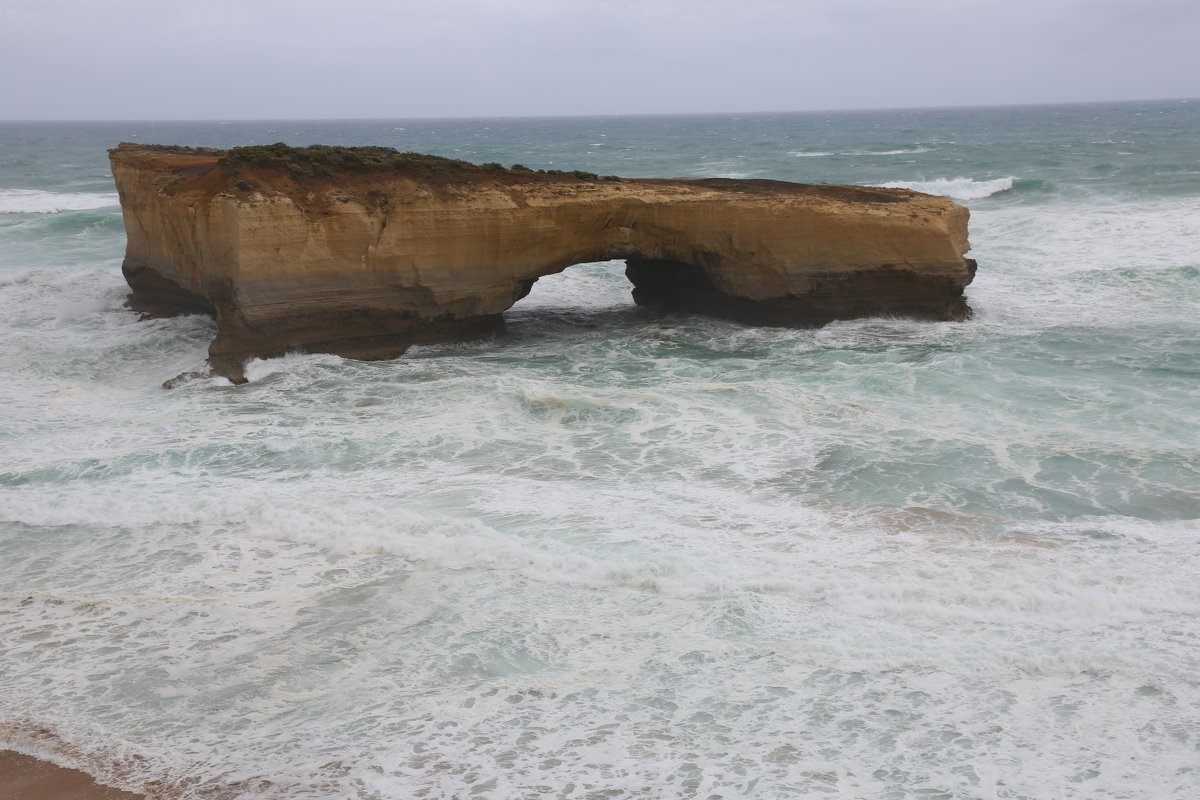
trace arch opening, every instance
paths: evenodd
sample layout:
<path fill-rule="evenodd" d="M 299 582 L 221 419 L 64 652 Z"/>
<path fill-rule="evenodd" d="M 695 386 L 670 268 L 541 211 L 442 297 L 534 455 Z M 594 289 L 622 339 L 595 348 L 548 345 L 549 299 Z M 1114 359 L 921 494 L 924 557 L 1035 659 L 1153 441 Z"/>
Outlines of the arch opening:
<path fill-rule="evenodd" d="M 693 312 L 720 317 L 732 317 L 731 306 L 737 301 L 718 290 L 702 266 L 666 259 L 646 259 L 633 256 L 606 260 L 579 262 L 560 271 L 525 281 L 517 287 L 513 304 L 505 313 L 506 319 L 538 313 L 611 314 L 618 311 L 627 313 L 636 306 Z"/>
<path fill-rule="evenodd" d="M 514 309 L 522 318 L 535 313 L 553 313 L 559 316 L 589 314 L 610 316 L 617 311 L 628 313 L 634 306 L 691 313 L 758 325 L 800 327 L 822 325 L 836 318 L 835 312 L 807 304 L 792 296 L 760 300 L 730 295 L 718 288 L 705 265 L 669 259 L 628 255 L 621 258 L 576 263 L 557 272 L 532 279 L 520 285 L 513 304 L 503 315 L 511 321 Z M 720 262 L 717 254 L 704 254 L 710 262 Z M 626 281 L 618 281 L 613 276 L 620 270 Z M 570 285 L 583 283 L 573 294 Z"/>

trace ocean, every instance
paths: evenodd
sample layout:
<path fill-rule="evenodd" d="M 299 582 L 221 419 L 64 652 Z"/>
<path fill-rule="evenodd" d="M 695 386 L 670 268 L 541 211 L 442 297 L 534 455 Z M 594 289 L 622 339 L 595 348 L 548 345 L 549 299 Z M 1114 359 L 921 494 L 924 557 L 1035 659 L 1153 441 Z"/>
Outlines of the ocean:
<path fill-rule="evenodd" d="M 0 744 L 87 771 L 124 788 L 189 799 L 633 798 L 1110 799 L 1190 800 L 1200 787 L 1200 100 L 1078 105 L 866 112 L 466 120 L 0 123 Z M 978 277 L 966 292 L 976 315 L 964 324 L 869 318 L 806 331 L 756 327 L 634 306 L 621 262 L 582 264 L 541 280 L 507 315 L 508 335 L 490 342 L 419 348 L 386 363 L 307 354 L 251 362 L 244 387 L 214 377 L 164 391 L 162 381 L 202 365 L 215 325 L 201 316 L 145 320 L 123 307 L 123 226 L 105 150 L 121 141 L 224 147 L 258 143 L 382 145 L 469 160 L 634 176 L 720 176 L 899 186 L 947 195 L 969 206 Z"/>

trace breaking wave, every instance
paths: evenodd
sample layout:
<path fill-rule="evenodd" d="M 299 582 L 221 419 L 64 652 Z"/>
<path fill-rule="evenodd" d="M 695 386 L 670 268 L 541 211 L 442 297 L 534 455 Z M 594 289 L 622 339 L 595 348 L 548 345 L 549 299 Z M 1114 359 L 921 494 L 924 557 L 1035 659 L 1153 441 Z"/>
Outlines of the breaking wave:
<path fill-rule="evenodd" d="M 1014 189 L 1019 184 L 1040 182 L 1020 181 L 1013 177 L 1008 177 L 982 181 L 964 177 L 958 177 L 953 179 L 941 178 L 919 181 L 899 181 L 877 184 L 886 188 L 905 188 L 929 194 L 941 195 L 958 200 L 977 200 Z"/>
<path fill-rule="evenodd" d="M 88 210 L 116 206 L 119 202 L 117 193 L 54 192 L 28 189 L 0 189 L 0 213 L 53 213 L 68 211 Z"/>

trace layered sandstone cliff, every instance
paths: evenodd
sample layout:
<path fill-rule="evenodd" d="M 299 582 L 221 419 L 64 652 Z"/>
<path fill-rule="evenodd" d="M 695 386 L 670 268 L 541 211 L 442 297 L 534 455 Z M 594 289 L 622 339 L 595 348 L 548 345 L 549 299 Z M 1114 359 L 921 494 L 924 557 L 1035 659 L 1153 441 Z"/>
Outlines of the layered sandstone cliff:
<path fill-rule="evenodd" d="M 297 350 L 371 359 L 395 357 L 414 343 L 457 341 L 492 335 L 503 328 L 502 313 L 527 293 L 537 279 L 580 262 L 625 259 L 635 302 L 679 307 L 753 323 L 804 326 L 869 315 L 897 314 L 935 320 L 962 319 L 970 313 L 962 295 L 975 270 L 967 252 L 967 210 L 949 200 L 905 190 L 745 180 L 623 179 L 483 166 L 378 148 L 289 148 L 283 145 L 215 150 L 123 144 L 109 152 L 129 238 L 124 266 L 133 306 L 152 313 L 199 311 L 216 316 L 219 332 L 209 351 L 213 369 L 239 382 L 245 359 Z"/>

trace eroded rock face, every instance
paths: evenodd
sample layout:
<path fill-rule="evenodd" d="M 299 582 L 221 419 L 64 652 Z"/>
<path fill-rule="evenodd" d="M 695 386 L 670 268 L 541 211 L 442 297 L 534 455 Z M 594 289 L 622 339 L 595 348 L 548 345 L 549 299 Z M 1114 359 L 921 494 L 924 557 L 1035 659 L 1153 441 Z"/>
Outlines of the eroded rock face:
<path fill-rule="evenodd" d="M 209 351 L 214 370 L 240 382 L 244 360 L 299 350 L 367 359 L 393 358 L 413 344 L 470 340 L 502 331 L 502 313 L 527 293 L 538 278 L 583 262 L 625 258 L 635 302 L 671 306 L 758 324 L 808 326 L 862 316 L 894 314 L 933 320 L 962 320 L 970 314 L 962 292 L 974 275 L 974 262 L 966 258 L 968 211 L 949 200 L 906 190 L 789 183 L 763 180 L 598 178 L 585 173 L 548 174 L 458 162 L 377 148 L 238 148 L 228 151 L 123 144 L 109 152 L 129 238 L 123 271 L 132 289 L 131 306 L 152 313 L 202 312 L 216 316 L 219 332 Z"/>

